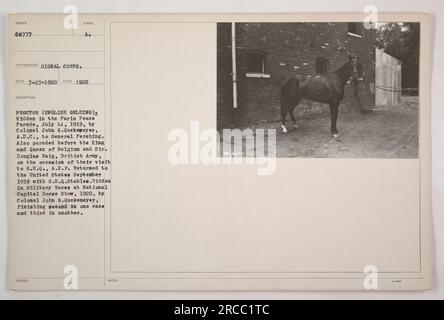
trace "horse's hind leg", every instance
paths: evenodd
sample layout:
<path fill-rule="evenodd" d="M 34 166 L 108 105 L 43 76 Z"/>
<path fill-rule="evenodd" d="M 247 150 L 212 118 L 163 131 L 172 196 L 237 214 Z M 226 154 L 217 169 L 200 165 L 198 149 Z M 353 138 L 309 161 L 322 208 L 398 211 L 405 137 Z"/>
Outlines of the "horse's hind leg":
<path fill-rule="evenodd" d="M 297 129 L 298 127 L 298 125 L 297 125 L 295 117 L 293 111 L 290 111 L 289 113 L 292 121 L 293 123 L 293 128 Z"/>
<path fill-rule="evenodd" d="M 293 111 L 299 100 L 299 80 L 295 78 L 289 80 L 285 83 L 281 89 L 281 118 L 282 122 L 281 126 L 284 134 L 288 132 L 286 127 L 285 120 L 287 113 L 290 113 L 291 118 L 295 124 L 295 119 L 293 113 Z"/>
<path fill-rule="evenodd" d="M 293 123 L 293 127 L 294 129 L 298 129 L 298 127 L 297 122 L 294 115 L 294 111 L 298 104 L 300 100 L 299 98 L 297 99 L 295 99 L 295 101 L 291 108 L 289 109 L 289 113 L 292 121 Z"/>
<path fill-rule="evenodd" d="M 286 115 L 286 112 L 285 115 L 282 111 L 281 114 L 281 120 L 282 118 L 281 123 L 282 133 L 286 134 L 288 131 L 286 127 L 285 119 Z"/>
<path fill-rule="evenodd" d="M 285 119 L 288 112 L 288 102 L 285 96 L 283 96 L 285 95 L 281 96 L 281 125 L 282 131 L 285 135 L 288 131 L 286 127 L 286 119 Z"/>
<path fill-rule="evenodd" d="M 339 133 L 336 126 L 338 114 L 339 102 L 335 102 L 337 101 L 330 103 L 330 107 L 331 125 L 331 133 L 334 138 L 340 137 L 339 136 L 340 134 Z"/>

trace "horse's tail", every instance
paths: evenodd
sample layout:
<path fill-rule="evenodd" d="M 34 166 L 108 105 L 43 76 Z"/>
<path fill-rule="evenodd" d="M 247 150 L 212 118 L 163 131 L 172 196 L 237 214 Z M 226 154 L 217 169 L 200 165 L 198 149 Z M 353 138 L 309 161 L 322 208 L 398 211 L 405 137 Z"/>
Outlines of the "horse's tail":
<path fill-rule="evenodd" d="M 298 95 L 299 88 L 300 84 L 300 80 L 296 77 L 292 77 L 292 78 L 287 79 L 282 86 L 281 91 L 281 113 L 283 118 L 285 117 L 287 113 L 293 97 Z"/>

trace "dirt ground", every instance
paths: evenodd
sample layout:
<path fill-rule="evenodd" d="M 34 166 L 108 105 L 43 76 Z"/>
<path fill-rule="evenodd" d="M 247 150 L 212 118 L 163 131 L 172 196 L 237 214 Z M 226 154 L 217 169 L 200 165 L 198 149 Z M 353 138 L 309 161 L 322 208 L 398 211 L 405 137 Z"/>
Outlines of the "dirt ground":
<path fill-rule="evenodd" d="M 295 130 L 291 121 L 287 121 L 288 133 L 285 135 L 281 133 L 280 123 L 273 123 L 252 127 L 250 129 L 263 128 L 277 128 L 276 151 L 278 157 L 328 158 L 417 158 L 418 154 L 418 97 L 407 97 L 402 98 L 402 105 L 393 107 L 374 109 L 372 113 L 367 114 L 355 113 L 339 114 L 337 126 L 341 135 L 338 139 L 330 136 L 330 118 L 328 113 L 308 119 L 302 119 L 297 121 L 299 128 Z"/>

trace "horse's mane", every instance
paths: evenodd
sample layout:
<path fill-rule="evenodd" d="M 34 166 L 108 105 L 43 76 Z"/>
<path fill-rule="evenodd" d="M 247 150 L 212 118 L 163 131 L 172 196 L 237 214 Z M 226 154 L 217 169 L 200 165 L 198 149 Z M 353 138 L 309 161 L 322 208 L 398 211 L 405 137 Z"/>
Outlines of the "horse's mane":
<path fill-rule="evenodd" d="M 341 81 L 345 83 L 350 77 L 350 76 L 346 70 L 350 66 L 351 62 L 350 60 L 349 60 L 335 71 L 332 73 L 334 73 L 340 77 Z"/>
<path fill-rule="evenodd" d="M 336 73 L 342 73 L 343 70 L 348 67 L 351 62 L 352 61 L 348 61 L 345 63 L 336 70 L 332 72 Z"/>

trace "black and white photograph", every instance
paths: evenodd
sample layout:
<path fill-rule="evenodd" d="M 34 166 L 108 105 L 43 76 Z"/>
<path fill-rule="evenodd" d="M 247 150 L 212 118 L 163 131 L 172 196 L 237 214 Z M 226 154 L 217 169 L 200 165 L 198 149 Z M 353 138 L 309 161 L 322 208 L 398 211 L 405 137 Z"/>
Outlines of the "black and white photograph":
<path fill-rule="evenodd" d="M 420 23 L 380 22 L 369 26 L 362 22 L 237 23 L 217 23 L 217 126 L 219 133 L 226 129 L 239 129 L 243 134 L 260 129 L 276 129 L 275 156 L 285 158 L 357 158 L 418 159 L 419 75 Z M 254 153 L 258 145 L 253 146 L 243 143 L 242 151 L 243 155 Z"/>

